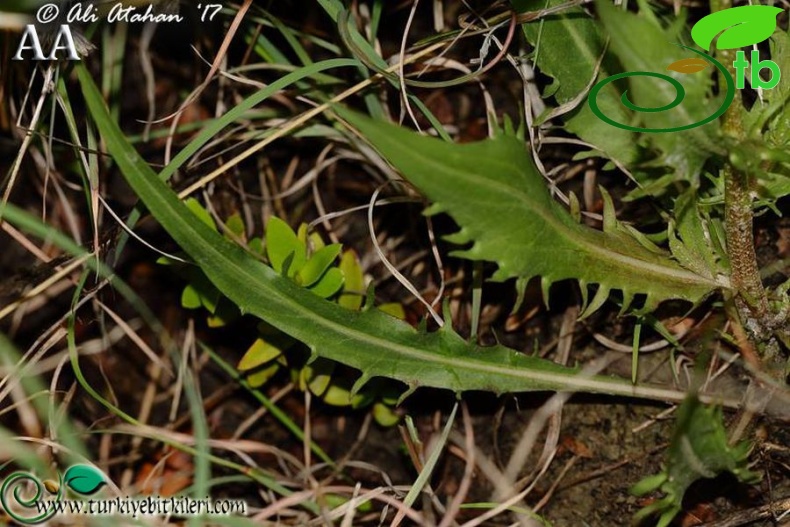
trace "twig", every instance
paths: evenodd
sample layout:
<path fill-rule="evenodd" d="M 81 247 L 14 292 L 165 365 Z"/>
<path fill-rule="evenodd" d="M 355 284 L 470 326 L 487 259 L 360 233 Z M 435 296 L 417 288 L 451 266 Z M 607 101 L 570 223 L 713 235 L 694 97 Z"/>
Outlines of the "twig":
<path fill-rule="evenodd" d="M 762 520 L 776 518 L 776 513 L 780 512 L 784 513 L 790 510 L 790 497 L 786 497 L 764 505 L 734 514 L 723 520 L 705 523 L 698 527 L 736 527 L 753 523 Z"/>

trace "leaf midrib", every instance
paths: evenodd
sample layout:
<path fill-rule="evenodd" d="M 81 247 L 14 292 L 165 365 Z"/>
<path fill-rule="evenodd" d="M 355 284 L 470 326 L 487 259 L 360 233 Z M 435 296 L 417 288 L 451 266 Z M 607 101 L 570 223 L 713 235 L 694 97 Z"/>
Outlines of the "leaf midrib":
<path fill-rule="evenodd" d="M 456 171 L 455 166 L 451 172 L 447 165 L 434 157 L 425 155 L 418 149 L 411 149 L 407 154 L 436 172 L 444 173 L 445 182 L 460 177 L 467 186 L 476 187 L 483 185 L 512 201 L 516 196 L 528 214 L 536 214 L 553 229 L 556 236 L 568 239 L 571 247 L 582 247 L 590 253 L 600 255 L 600 259 L 618 262 L 625 266 L 641 271 L 657 273 L 686 284 L 694 284 L 711 288 L 721 287 L 718 283 L 702 276 L 679 267 L 675 268 L 658 263 L 645 260 L 609 249 L 604 249 L 590 240 L 592 236 L 607 236 L 602 232 L 580 226 L 572 228 L 557 217 L 551 209 L 547 210 L 546 206 L 551 207 L 550 202 L 544 202 L 529 198 L 522 189 L 463 169 Z M 523 177 L 531 177 L 522 172 L 517 165 L 490 157 L 486 161 L 491 164 L 498 164 L 510 173 Z M 381 141 L 390 143 L 396 150 L 404 148 L 402 142 L 391 139 L 389 135 L 381 134 Z M 485 236 L 479 238 L 478 242 L 485 246 Z M 474 226 L 464 225 L 467 229 L 474 230 Z M 651 253 L 647 253 L 652 258 L 656 257 Z"/>
<path fill-rule="evenodd" d="M 271 286 L 264 286 L 259 273 L 274 275 L 272 271 L 248 256 L 240 249 L 198 221 L 190 221 L 191 214 L 166 184 L 162 182 L 126 141 L 119 128 L 110 118 L 96 87 L 85 67 L 77 66 L 90 111 L 106 138 L 108 148 L 130 184 L 167 231 L 196 260 L 202 263 L 207 274 L 223 292 L 241 308 L 248 307 L 249 312 L 261 316 L 276 310 L 278 315 L 267 320 L 298 338 L 306 331 L 315 333 L 315 329 L 303 330 L 295 320 L 308 320 L 314 325 L 323 327 L 336 335 L 347 336 L 350 341 L 377 346 L 384 350 L 392 350 L 395 355 L 418 361 L 426 367 L 433 365 L 446 366 L 450 372 L 458 372 L 460 367 L 479 379 L 487 373 L 493 377 L 485 384 L 495 392 L 497 385 L 495 376 L 520 381 L 541 383 L 541 389 L 569 389 L 663 400 L 679 400 L 678 392 L 659 388 L 634 386 L 620 379 L 607 380 L 548 371 L 539 364 L 517 368 L 511 364 L 495 365 L 466 352 L 463 356 L 449 357 L 428 352 L 366 333 L 335 321 L 325 312 L 329 302 L 317 298 L 276 276 L 263 277 Z M 370 366 L 372 370 L 385 369 L 375 364 L 388 359 L 380 355 L 366 360 L 364 356 L 347 354 L 345 362 L 357 367 Z M 376 316 L 343 311 L 336 305 L 337 314 L 354 317 Z M 411 327 L 392 327 L 402 335 L 404 330 L 419 336 Z M 474 389 L 470 386 L 438 385 L 457 390 Z M 324 355 L 338 360 L 330 345 Z M 372 377 L 381 372 L 362 370 L 363 376 Z M 487 350 L 469 345 L 484 358 Z M 309 338 L 304 340 L 317 352 L 321 352 Z M 412 383 L 419 382 L 400 374 L 400 379 Z M 496 346 L 501 351 L 516 354 L 514 350 Z M 274 307 L 266 307 L 266 301 L 273 301 Z M 456 373 L 454 385 L 461 383 Z"/>

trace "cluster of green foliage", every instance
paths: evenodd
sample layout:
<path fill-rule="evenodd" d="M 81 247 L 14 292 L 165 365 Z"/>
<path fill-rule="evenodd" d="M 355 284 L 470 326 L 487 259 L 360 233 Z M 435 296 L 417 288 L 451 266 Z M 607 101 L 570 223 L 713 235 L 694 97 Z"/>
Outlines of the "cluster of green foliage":
<path fill-rule="evenodd" d="M 283 220 L 273 216 L 267 223 L 265 238 L 256 237 L 247 240 L 245 224 L 237 212 L 225 221 L 222 230 L 226 239 L 246 247 L 250 253 L 265 260 L 274 271 L 321 298 L 332 300 L 344 308 L 357 311 L 362 308 L 365 297 L 365 277 L 356 253 L 350 249 L 343 251 L 341 244 L 326 244 L 318 232 L 308 233 L 308 225 L 303 223 L 295 233 Z M 244 353 L 237 366 L 251 388 L 261 388 L 283 369 L 288 369 L 296 386 L 303 390 L 308 390 L 327 404 L 343 407 L 362 408 L 372 405 L 373 416 L 382 426 L 393 426 L 400 419 L 394 408 L 403 390 L 396 385 L 381 378 L 352 394 L 348 376 L 336 371 L 336 362 L 314 357 L 309 363 L 300 343 L 261 319 L 258 325 L 259 336 Z M 161 263 L 176 266 L 179 274 L 187 277 L 189 282 L 182 291 L 181 304 L 186 309 L 205 309 L 208 313 L 207 322 L 209 327 L 222 327 L 241 316 L 239 308 L 220 291 L 198 267 L 162 258 Z M 191 197 L 185 203 L 201 222 L 216 231 L 217 227 L 210 213 Z M 402 305 L 395 303 L 387 303 L 374 308 L 401 319 L 405 317 Z M 372 289 L 367 300 L 372 301 Z"/>
<path fill-rule="evenodd" d="M 497 264 L 494 280 L 513 279 L 522 292 L 528 280 L 540 276 L 547 299 L 551 283 L 571 278 L 579 282 L 587 315 L 602 307 L 614 289 L 620 291 L 621 311 L 646 316 L 662 301 L 676 298 L 697 305 L 715 293 L 732 296 L 730 256 L 725 243 L 723 166 L 732 165 L 756 178 L 754 208 L 772 207 L 778 199 L 790 193 L 789 161 L 782 151 L 790 135 L 787 82 L 747 108 L 736 105 L 748 132 L 746 142 L 724 135 L 718 122 L 674 134 L 641 134 L 612 128 L 594 115 L 583 99 L 593 81 L 623 70 L 650 71 L 681 60 L 683 50 L 666 42 L 688 42 L 685 17 L 674 18 L 640 1 L 637 14 L 601 2 L 597 4 L 598 22 L 579 6 L 522 26 L 524 37 L 534 46 L 533 63 L 555 82 L 542 93 L 551 107 L 535 125 L 561 118 L 564 129 L 592 147 L 576 157 L 600 156 L 607 160 L 606 168 L 625 167 L 638 185 L 626 199 L 653 198 L 663 211 L 639 228 L 652 230 L 649 236 L 615 217 L 613 202 L 604 189 L 603 231 L 581 224 L 579 201 L 571 194 L 569 211 L 554 201 L 521 133 L 506 122 L 492 139 L 464 145 L 429 137 L 386 122 L 368 99 L 369 117 L 335 105 L 337 133 L 350 137 L 354 129 L 433 203 L 428 213 L 448 213 L 461 229 L 448 240 L 463 246 L 453 256 Z M 636 396 L 678 402 L 675 392 L 608 377 L 592 376 L 498 345 L 485 349 L 458 336 L 449 324 L 437 332 L 417 330 L 362 301 L 358 263 L 346 253 L 334 264 L 341 250 L 273 218 L 266 227 L 266 239 L 245 242 L 238 220 L 230 219 L 222 237 L 211 220 L 199 219 L 134 151 L 109 114 L 86 68 L 77 68 L 90 112 L 116 163 L 141 200 L 201 271 L 184 293 L 184 305 L 207 308 L 213 317 L 223 318 L 222 302 L 264 321 L 261 339 L 252 346 L 239 366 L 263 383 L 287 364 L 302 388 L 352 406 L 373 400 L 359 397 L 371 379 L 381 377 L 401 381 L 410 387 L 431 386 L 457 391 L 488 390 L 498 393 L 538 390 L 571 390 Z M 636 488 L 640 492 L 661 489 L 667 498 L 642 514 L 661 513 L 665 523 L 678 512 L 684 491 L 694 479 L 729 469 L 749 482 L 754 478 L 744 467 L 747 447 L 729 448 L 724 440 L 720 414 L 695 403 L 682 406 L 665 474 Z M 677 113 L 627 115 L 619 104 L 624 85 L 609 85 L 599 94 L 601 107 L 627 121 L 668 126 L 699 120 L 720 102 L 707 72 L 684 77 L 686 100 Z M 628 95 L 640 106 L 659 106 L 671 98 L 663 88 L 637 78 L 627 80 Z M 322 2 L 355 50 L 369 50 L 350 25 L 340 2 Z M 360 371 L 356 381 L 333 394 L 332 370 L 336 361 Z M 790 71 L 787 33 L 777 30 L 771 38 L 772 58 Z M 310 358 L 297 366 L 287 362 L 284 335 L 307 346 Z M 380 57 L 354 57 L 357 67 L 380 64 Z M 692 436 L 703 432 L 716 440 L 691 442 L 691 452 L 684 446 Z M 249 106 L 265 97 L 260 92 L 243 103 Z M 392 405 L 391 393 L 378 399 Z"/>
<path fill-rule="evenodd" d="M 631 493 L 637 496 L 642 496 L 656 490 L 663 492 L 664 497 L 641 509 L 635 516 L 636 521 L 654 514 L 660 515 L 657 527 L 666 527 L 682 509 L 682 501 L 687 488 L 698 479 L 713 478 L 725 472 L 733 474 L 741 481 L 749 484 L 759 482 L 760 476 L 748 469 L 748 457 L 751 447 L 749 441 L 743 441 L 734 447 L 729 445 L 725 428 L 722 423 L 722 409 L 703 405 L 695 396 L 690 396 L 679 407 L 677 411 L 675 430 L 665 456 L 666 461 L 663 470 L 659 474 L 645 478 L 631 488 Z"/>
<path fill-rule="evenodd" d="M 766 91 L 747 109 L 741 105 L 739 96 L 730 111 L 744 113 L 748 142 L 735 141 L 723 134 L 718 120 L 683 132 L 660 134 L 641 134 L 613 127 L 595 116 L 583 98 L 592 80 L 601 80 L 612 74 L 628 71 L 661 71 L 690 54 L 672 43 L 692 45 L 686 11 L 677 16 L 640 1 L 637 13 L 617 8 L 606 2 L 596 2 L 597 20 L 580 7 L 569 8 L 562 13 L 522 27 L 527 40 L 536 47 L 532 57 L 539 70 L 555 79 L 542 95 L 557 103 L 546 111 L 545 116 L 557 116 L 559 107 L 564 128 L 594 148 L 576 158 L 595 155 L 611 160 L 609 168 L 620 166 L 628 169 L 638 184 L 627 199 L 637 199 L 645 197 L 666 198 L 663 202 L 670 209 L 672 200 L 689 188 L 698 190 L 700 203 L 716 218 L 715 207 L 723 204 L 723 182 L 719 173 L 722 163 L 733 161 L 740 163 L 748 159 L 774 162 L 759 171 L 756 190 L 761 198 L 754 203 L 759 207 L 768 205 L 789 194 L 787 155 L 782 152 L 788 141 L 787 116 L 788 83 L 782 81 L 775 89 Z M 669 112 L 631 113 L 620 101 L 625 90 L 634 104 L 644 107 L 660 107 L 675 98 L 674 87 L 647 77 L 635 77 L 607 86 L 598 95 L 600 108 L 618 121 L 653 128 L 666 128 L 696 122 L 713 113 L 724 95 L 715 91 L 709 69 L 689 74 L 674 71 L 669 74 L 681 82 L 685 90 L 685 99 L 681 105 Z M 771 57 L 784 72 L 788 65 L 788 31 L 777 28 L 770 37 Z M 513 1 L 515 7 L 526 10 L 525 2 Z M 549 5 L 560 5 L 560 0 L 552 0 Z"/>

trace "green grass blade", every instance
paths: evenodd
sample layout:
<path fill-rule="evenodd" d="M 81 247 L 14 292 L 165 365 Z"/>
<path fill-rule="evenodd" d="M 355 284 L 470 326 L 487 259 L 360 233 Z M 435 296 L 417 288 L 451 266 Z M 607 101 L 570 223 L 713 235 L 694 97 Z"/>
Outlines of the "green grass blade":
<path fill-rule="evenodd" d="M 446 444 L 450 432 L 455 421 L 455 417 L 458 407 L 458 403 L 456 402 L 439 439 L 435 445 L 421 472 L 404 499 L 403 505 L 406 507 L 411 507 L 425 487 L 428 484 Z"/>
<path fill-rule="evenodd" d="M 213 139 L 226 127 L 242 117 L 244 113 L 251 110 L 273 95 L 295 83 L 326 70 L 344 67 L 359 67 L 362 63 L 353 59 L 330 59 L 301 68 L 286 75 L 251 95 L 219 118 L 206 124 L 202 131 L 184 147 L 160 173 L 159 177 L 166 182 L 181 166 L 206 144 Z M 128 233 L 123 233 L 120 238 L 115 253 L 116 259 L 119 258 L 128 238 Z M 138 222 L 141 212 L 137 209 L 130 214 L 126 224 L 131 228 Z"/>
<path fill-rule="evenodd" d="M 18 369 L 13 370 L 13 374 L 2 384 L 18 382 L 29 399 L 31 406 L 35 409 L 42 424 L 55 429 L 54 437 L 66 447 L 66 451 L 73 461 L 87 459 L 87 451 L 81 436 L 74 428 L 72 422 L 68 419 L 58 418 L 57 409 L 52 407 L 49 388 L 41 378 L 26 372 L 28 365 L 24 364 Z M 14 345 L 4 334 L 0 333 L 0 363 L 6 371 L 10 371 L 18 364 L 22 356 Z M 9 452 L 23 451 L 27 449 L 16 440 L 1 440 L 4 449 L 8 450 L 9 455 L 8 459 L 17 459 L 17 453 L 11 456 Z M 39 473 L 44 473 L 46 464 L 42 461 L 34 464 Z M 35 451 L 35 443 L 30 443 L 31 451 Z M 33 458 L 38 460 L 42 459 L 34 454 Z"/>
<path fill-rule="evenodd" d="M 220 366 L 225 372 L 245 389 L 283 425 L 288 430 L 300 441 L 304 442 L 305 438 L 304 432 L 301 427 L 292 420 L 289 415 L 267 397 L 264 394 L 261 390 L 252 387 L 244 378 L 239 375 L 238 370 L 224 360 L 212 349 L 203 343 L 199 342 L 198 344 L 204 352 L 208 353 L 212 360 Z M 310 446 L 312 452 L 331 467 L 336 464 L 329 455 L 315 442 L 311 441 Z"/>

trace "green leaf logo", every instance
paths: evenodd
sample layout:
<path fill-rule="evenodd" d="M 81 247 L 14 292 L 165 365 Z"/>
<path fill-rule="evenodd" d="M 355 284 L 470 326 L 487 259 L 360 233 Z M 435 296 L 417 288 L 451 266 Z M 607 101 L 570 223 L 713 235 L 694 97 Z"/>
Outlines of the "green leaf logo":
<path fill-rule="evenodd" d="M 90 465 L 73 465 L 65 472 L 64 479 L 65 484 L 72 490 L 80 494 L 87 495 L 95 493 L 100 487 L 106 483 L 102 472 Z"/>
<path fill-rule="evenodd" d="M 729 49 L 745 47 L 761 42 L 770 37 L 776 27 L 776 17 L 782 10 L 781 8 L 761 5 L 748 5 L 729 9 L 710 14 L 695 24 L 692 30 L 691 35 L 695 43 L 705 50 L 709 50 L 714 39 L 721 34 L 716 43 L 717 49 Z"/>

